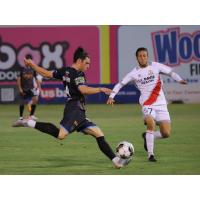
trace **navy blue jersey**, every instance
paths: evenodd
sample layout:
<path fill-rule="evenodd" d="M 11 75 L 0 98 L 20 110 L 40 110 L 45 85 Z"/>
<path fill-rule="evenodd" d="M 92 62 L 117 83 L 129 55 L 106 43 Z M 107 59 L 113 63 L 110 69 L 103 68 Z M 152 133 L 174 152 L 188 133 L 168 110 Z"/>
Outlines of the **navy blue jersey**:
<path fill-rule="evenodd" d="M 33 89 L 34 87 L 34 77 L 36 80 L 36 72 L 32 69 L 28 67 L 25 67 L 21 68 L 19 76 L 21 79 L 21 86 L 23 91 L 28 91 Z"/>
<path fill-rule="evenodd" d="M 80 100 L 83 104 L 85 101 L 84 95 L 80 92 L 78 88 L 80 85 L 84 85 L 86 82 L 85 74 L 82 72 L 75 69 L 71 67 L 63 67 L 63 68 L 55 70 L 53 73 L 53 77 L 56 79 L 62 80 L 66 91 L 68 101 L 69 100 Z"/>

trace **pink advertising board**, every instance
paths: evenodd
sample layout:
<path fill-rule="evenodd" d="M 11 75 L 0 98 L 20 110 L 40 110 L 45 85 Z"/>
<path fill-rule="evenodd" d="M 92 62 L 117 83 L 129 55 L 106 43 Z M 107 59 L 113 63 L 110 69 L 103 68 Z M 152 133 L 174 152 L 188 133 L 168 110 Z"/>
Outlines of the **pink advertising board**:
<path fill-rule="evenodd" d="M 15 81 L 15 79 L 18 69 L 23 66 L 23 58 L 27 55 L 31 55 L 34 61 L 38 64 L 49 70 L 66 66 L 71 66 L 73 59 L 73 53 L 78 46 L 82 46 L 90 54 L 91 62 L 91 66 L 86 74 L 88 83 L 100 83 L 100 49 L 99 28 L 96 26 L 29 26 L 25 27 L 15 26 L 16 27 L 11 26 L 9 27 L 0 27 L 0 82 Z"/>

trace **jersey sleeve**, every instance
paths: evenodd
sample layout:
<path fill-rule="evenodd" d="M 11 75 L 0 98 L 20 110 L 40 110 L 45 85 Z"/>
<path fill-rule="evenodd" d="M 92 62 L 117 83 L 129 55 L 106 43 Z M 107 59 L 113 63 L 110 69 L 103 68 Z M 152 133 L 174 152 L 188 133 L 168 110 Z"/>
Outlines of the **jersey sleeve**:
<path fill-rule="evenodd" d="M 81 85 L 85 85 L 86 83 L 85 74 L 84 73 L 81 73 L 77 74 L 77 75 L 74 79 L 75 83 L 77 87 Z"/>
<path fill-rule="evenodd" d="M 122 80 L 123 81 L 121 81 L 115 85 L 112 91 L 112 92 L 109 97 L 114 99 L 114 98 L 123 86 L 134 80 L 132 74 L 135 72 L 132 71 L 128 73 Z"/>
<path fill-rule="evenodd" d="M 169 67 L 163 64 L 159 63 L 155 63 L 153 64 L 157 65 L 158 68 L 160 73 L 168 75 L 172 72 L 172 68 Z"/>
<path fill-rule="evenodd" d="M 65 73 L 64 69 L 62 68 L 58 69 L 57 69 L 53 71 L 53 78 L 60 80 L 62 80 Z"/>
<path fill-rule="evenodd" d="M 132 74 L 135 72 L 132 71 L 130 72 L 122 79 L 120 83 L 124 86 L 125 85 L 134 80 L 132 76 Z"/>

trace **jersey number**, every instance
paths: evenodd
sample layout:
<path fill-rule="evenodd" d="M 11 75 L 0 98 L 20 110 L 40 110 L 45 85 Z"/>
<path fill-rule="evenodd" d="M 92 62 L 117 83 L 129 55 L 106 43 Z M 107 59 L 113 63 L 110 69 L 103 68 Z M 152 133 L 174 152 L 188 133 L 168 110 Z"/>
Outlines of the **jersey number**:
<path fill-rule="evenodd" d="M 148 108 L 148 114 L 151 114 L 152 110 L 152 108 Z"/>
<path fill-rule="evenodd" d="M 151 115 L 152 111 L 152 108 L 147 108 L 146 106 L 143 110 L 144 114 L 147 115 Z"/>

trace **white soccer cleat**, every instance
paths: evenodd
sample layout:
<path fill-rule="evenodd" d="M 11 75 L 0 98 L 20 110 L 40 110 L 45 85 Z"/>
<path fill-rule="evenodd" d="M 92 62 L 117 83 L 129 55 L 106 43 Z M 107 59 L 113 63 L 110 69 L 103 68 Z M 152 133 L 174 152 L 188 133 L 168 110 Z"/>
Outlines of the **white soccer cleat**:
<path fill-rule="evenodd" d="M 128 165 L 131 160 L 131 158 L 127 159 L 123 159 L 118 157 L 115 157 L 112 161 L 115 167 L 115 168 L 119 169 Z"/>
<path fill-rule="evenodd" d="M 28 127 L 27 122 L 29 121 L 26 119 L 22 119 L 24 120 L 19 120 L 15 121 L 12 125 L 12 127 Z"/>
<path fill-rule="evenodd" d="M 115 168 L 119 169 L 123 167 L 121 163 L 120 162 L 119 163 L 120 159 L 119 157 L 115 157 L 112 161 L 115 167 Z"/>
<path fill-rule="evenodd" d="M 33 115 L 32 115 L 28 117 L 30 118 L 29 119 L 35 120 L 35 121 L 39 119 Z"/>

